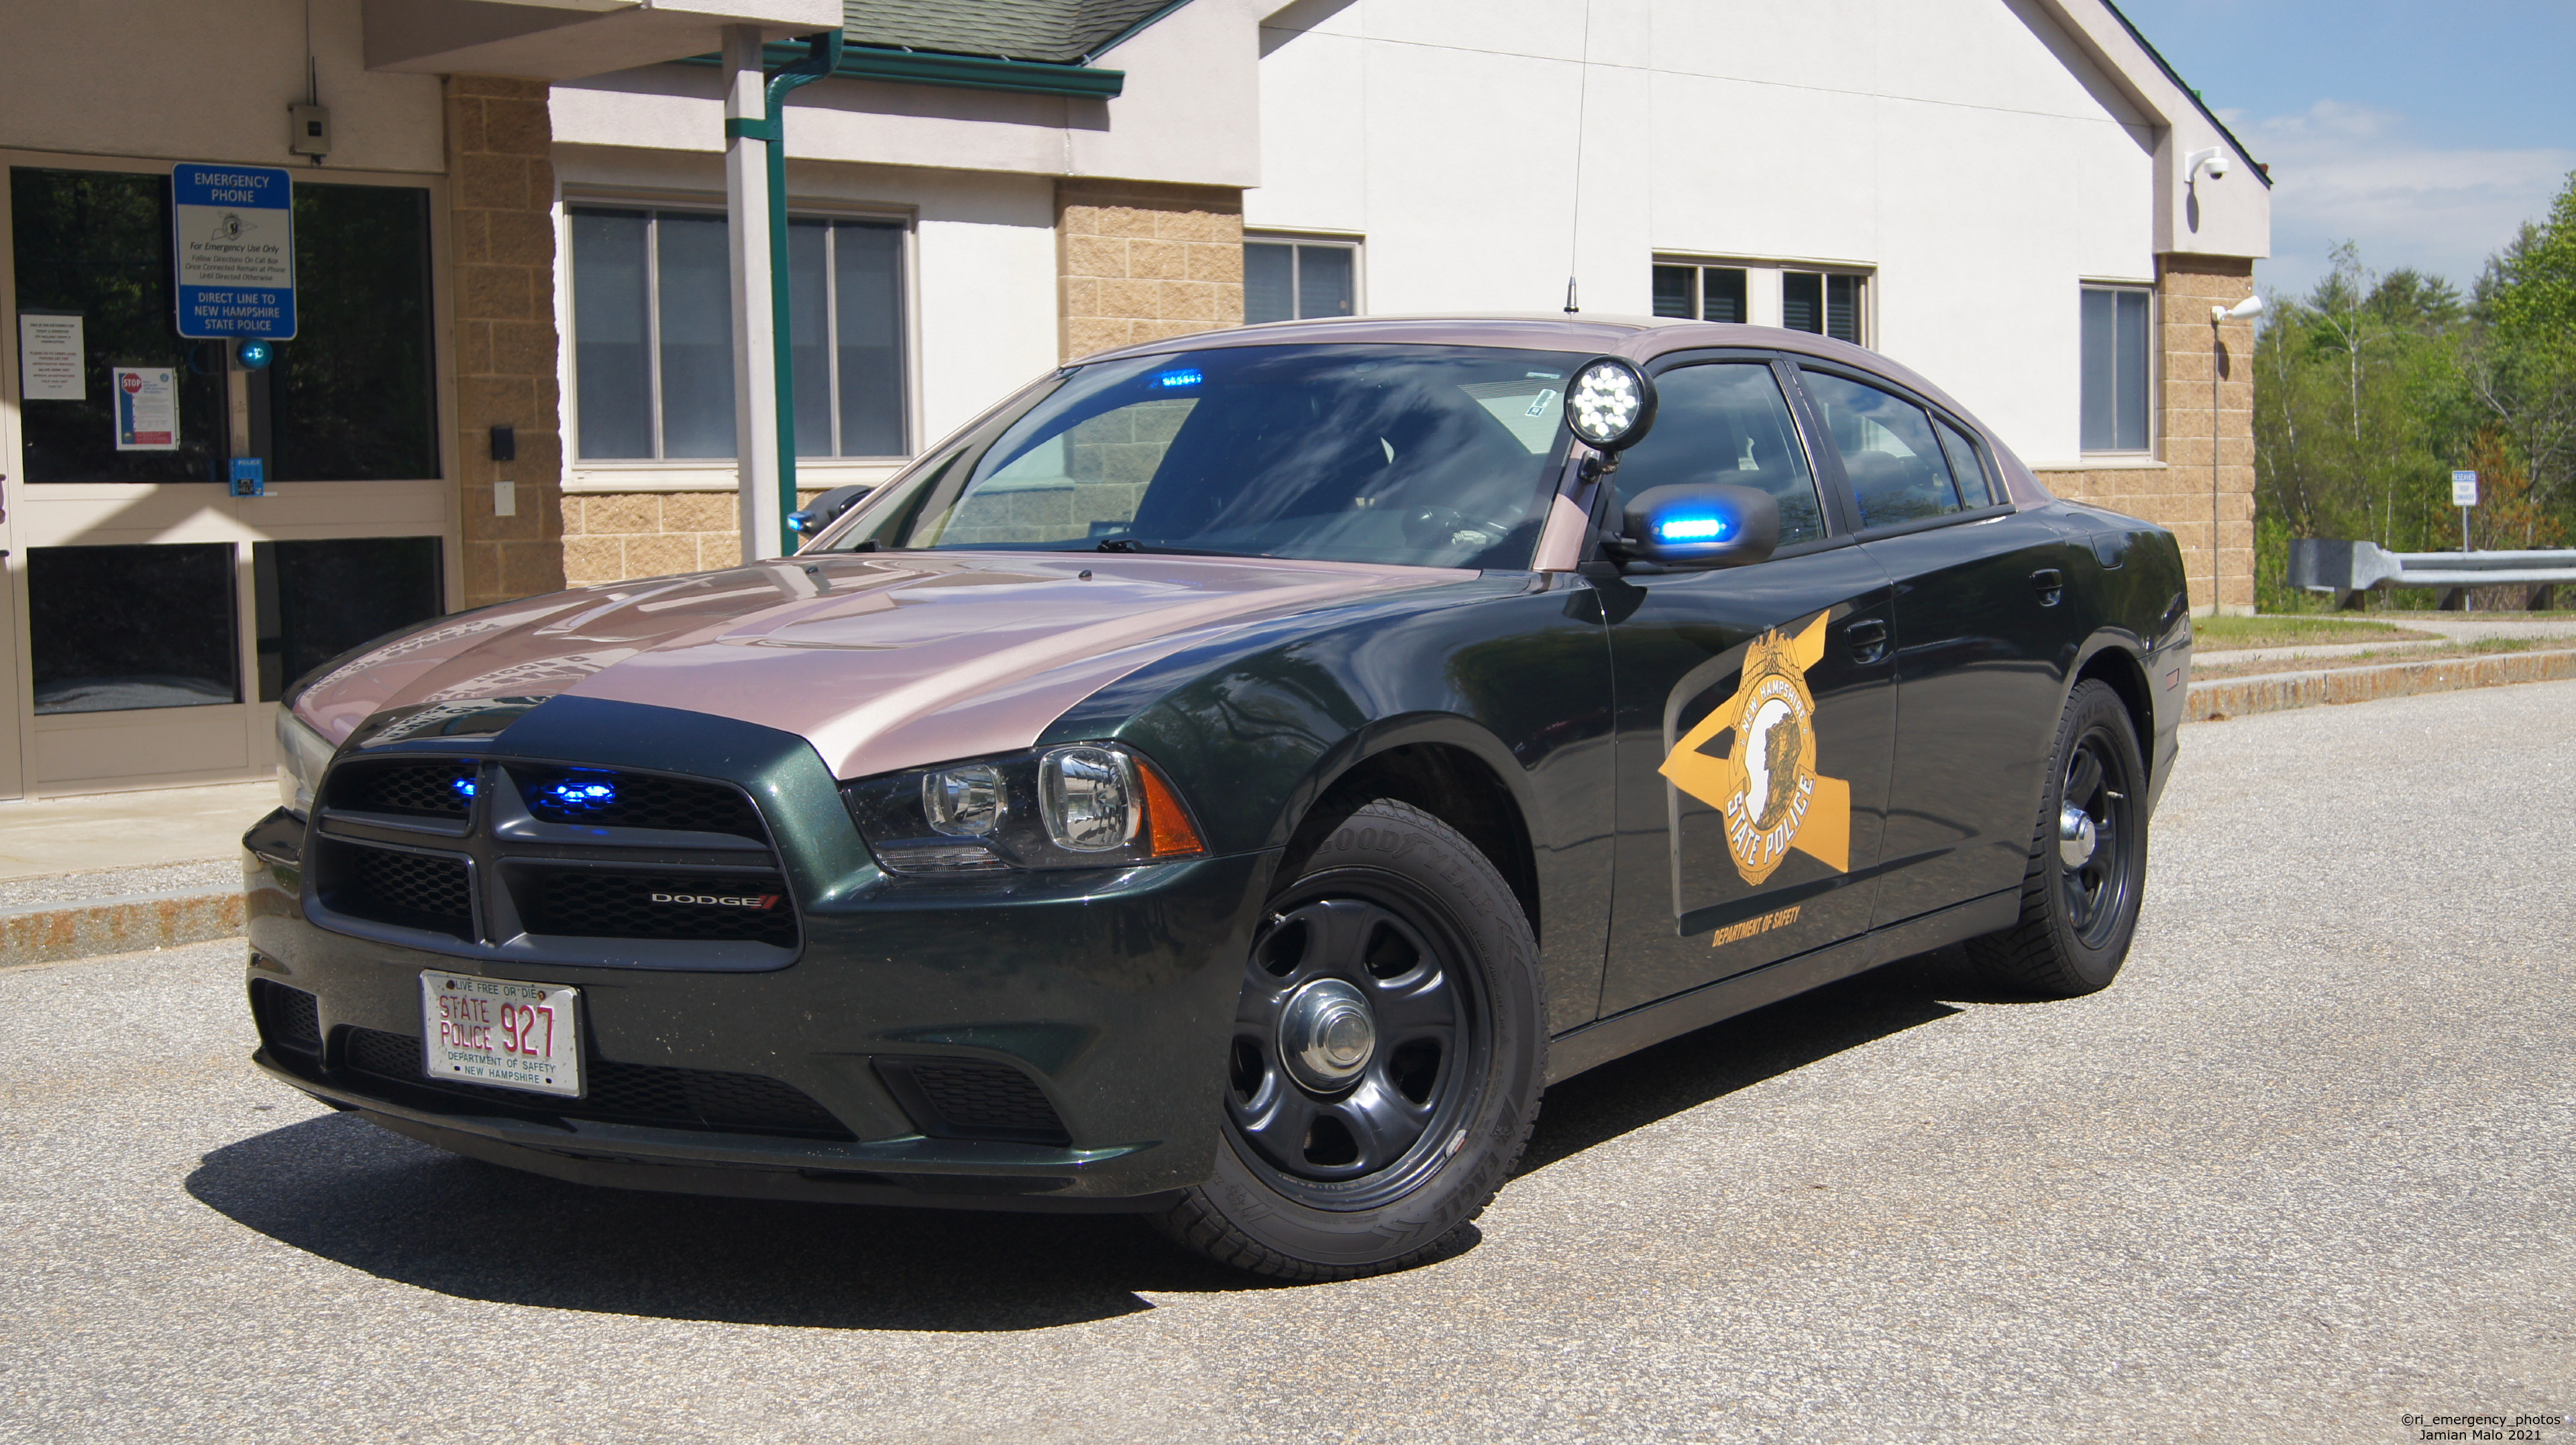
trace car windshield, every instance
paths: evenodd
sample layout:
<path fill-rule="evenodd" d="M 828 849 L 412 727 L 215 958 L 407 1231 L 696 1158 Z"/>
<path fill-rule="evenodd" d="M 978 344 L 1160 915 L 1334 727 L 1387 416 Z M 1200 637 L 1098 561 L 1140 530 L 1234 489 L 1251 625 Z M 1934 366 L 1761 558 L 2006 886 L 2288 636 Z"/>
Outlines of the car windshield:
<path fill-rule="evenodd" d="M 1568 353 L 1443 346 L 1279 345 L 1227 347 L 1081 366 L 1014 417 L 1006 415 L 868 505 L 829 545 L 837 548 L 1082 550 L 1203 553 L 1468 568 L 1526 568 L 1568 443 L 1560 412 L 1564 379 L 1581 357 Z"/>

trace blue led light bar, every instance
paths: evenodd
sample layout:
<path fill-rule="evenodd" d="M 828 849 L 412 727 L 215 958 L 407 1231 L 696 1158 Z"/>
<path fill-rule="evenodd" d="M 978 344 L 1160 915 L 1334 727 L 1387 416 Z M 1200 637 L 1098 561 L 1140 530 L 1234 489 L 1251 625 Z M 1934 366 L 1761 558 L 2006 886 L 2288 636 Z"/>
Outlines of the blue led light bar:
<path fill-rule="evenodd" d="M 568 780 L 555 783 L 545 790 L 546 794 L 557 806 L 569 811 L 586 811 L 611 807 L 617 802 L 614 788 L 607 783 Z"/>
<path fill-rule="evenodd" d="M 1724 540 L 1729 533 L 1729 524 L 1724 518 L 1675 518 L 1656 524 L 1659 539 L 1668 542 L 1707 541 Z"/>
<path fill-rule="evenodd" d="M 1204 380 L 1203 372 L 1195 369 L 1176 369 L 1162 373 L 1156 377 L 1154 385 L 1165 388 L 1180 388 L 1200 385 Z"/>

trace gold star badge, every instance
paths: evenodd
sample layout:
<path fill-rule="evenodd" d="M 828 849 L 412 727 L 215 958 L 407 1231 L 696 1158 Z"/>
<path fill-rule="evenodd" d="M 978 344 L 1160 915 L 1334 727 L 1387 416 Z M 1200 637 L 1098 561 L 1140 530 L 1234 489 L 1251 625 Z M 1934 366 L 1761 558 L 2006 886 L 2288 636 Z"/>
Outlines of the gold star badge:
<path fill-rule="evenodd" d="M 1850 789 L 1847 781 L 1817 774 L 1813 700 L 1804 675 L 1823 654 L 1828 614 L 1820 613 L 1793 637 L 1781 629 L 1769 631 L 1750 644 L 1737 692 L 1681 738 L 1658 770 L 1677 788 L 1722 812 L 1728 850 L 1748 885 L 1762 885 L 1794 847 L 1839 872 L 1849 871 Z M 1699 749 L 1730 728 L 1734 739 L 1725 757 L 1710 757 Z"/>

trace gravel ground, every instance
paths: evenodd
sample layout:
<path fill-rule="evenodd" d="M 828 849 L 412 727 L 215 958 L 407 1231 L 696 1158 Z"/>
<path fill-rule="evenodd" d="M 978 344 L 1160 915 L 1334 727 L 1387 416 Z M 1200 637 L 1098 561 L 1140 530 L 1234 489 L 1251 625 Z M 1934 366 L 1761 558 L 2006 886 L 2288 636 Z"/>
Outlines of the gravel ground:
<path fill-rule="evenodd" d="M 2023 1003 L 1981 992 L 1946 954 L 1923 957 L 1608 1066 L 1551 1092 L 1528 1167 L 1448 1258 L 1405 1274 L 1341 1285 L 1266 1288 L 1172 1254 L 1133 1223 L 790 1206 L 591 1192 L 451 1158 L 318 1108 L 252 1072 L 235 943 L 0 972 L 0 1271 L 0 1440 L 984 1441 L 1269 1440 L 2399 1441 L 2426 1438 L 2401 1415 L 2576 1411 L 2576 1030 L 2576 944 L 2576 685 L 2562 682 L 2315 709 L 2195 727 L 2159 821 L 2145 928 L 2119 985 L 2075 1003 Z"/>
<path fill-rule="evenodd" d="M 0 914 L 74 907 L 145 897 L 187 896 L 240 890 L 243 868 L 237 856 L 212 861 L 84 871 L 0 879 Z"/>

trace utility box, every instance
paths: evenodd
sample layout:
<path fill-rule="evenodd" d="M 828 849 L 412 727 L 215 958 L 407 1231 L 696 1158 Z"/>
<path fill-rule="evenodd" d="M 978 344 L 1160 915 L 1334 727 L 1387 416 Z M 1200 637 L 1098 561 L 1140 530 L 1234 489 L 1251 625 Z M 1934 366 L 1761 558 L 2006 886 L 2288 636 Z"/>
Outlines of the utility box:
<path fill-rule="evenodd" d="M 290 153 L 320 158 L 328 154 L 331 148 L 329 109 L 315 104 L 290 104 Z"/>

